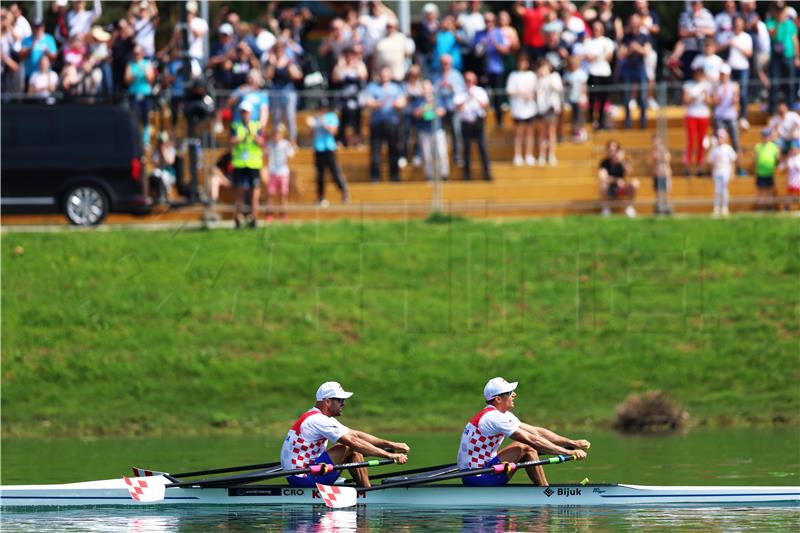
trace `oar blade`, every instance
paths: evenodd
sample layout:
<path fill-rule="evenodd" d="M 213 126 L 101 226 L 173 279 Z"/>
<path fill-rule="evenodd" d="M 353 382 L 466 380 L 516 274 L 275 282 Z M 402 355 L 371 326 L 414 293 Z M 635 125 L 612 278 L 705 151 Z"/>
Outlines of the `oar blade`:
<path fill-rule="evenodd" d="M 341 485 L 333 486 L 325 485 L 318 483 L 316 485 L 326 506 L 330 508 L 345 508 L 355 506 L 357 501 L 357 490 L 351 487 L 339 486 Z"/>
<path fill-rule="evenodd" d="M 166 490 L 164 485 L 166 480 L 159 475 L 154 477 L 123 477 L 124 480 L 132 499 L 141 503 L 150 503 L 164 500 Z"/>

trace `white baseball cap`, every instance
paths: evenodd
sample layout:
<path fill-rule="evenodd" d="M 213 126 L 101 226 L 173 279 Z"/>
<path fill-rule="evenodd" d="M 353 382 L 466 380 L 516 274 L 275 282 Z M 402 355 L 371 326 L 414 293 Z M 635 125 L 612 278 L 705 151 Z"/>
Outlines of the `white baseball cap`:
<path fill-rule="evenodd" d="M 351 397 L 353 393 L 344 390 L 339 382 L 330 381 L 321 384 L 316 393 L 316 401 L 320 401 L 331 398 L 344 399 Z"/>
<path fill-rule="evenodd" d="M 250 113 L 253 111 L 253 107 L 250 101 L 244 101 L 239 107 L 240 112 L 246 112 Z"/>
<path fill-rule="evenodd" d="M 484 388 L 484 397 L 487 402 L 499 395 L 513 391 L 517 388 L 518 382 L 512 382 L 510 383 L 501 377 L 495 377 L 488 381 Z"/>
<path fill-rule="evenodd" d="M 221 24 L 218 30 L 220 34 L 229 35 L 233 35 L 234 31 L 234 30 L 233 26 L 229 23 L 225 23 Z"/>

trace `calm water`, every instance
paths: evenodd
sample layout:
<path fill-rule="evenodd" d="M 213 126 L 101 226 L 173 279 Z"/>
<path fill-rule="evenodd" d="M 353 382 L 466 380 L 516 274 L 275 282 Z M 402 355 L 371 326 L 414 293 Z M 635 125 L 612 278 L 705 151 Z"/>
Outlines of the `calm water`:
<path fill-rule="evenodd" d="M 233 509 L 209 507 L 205 508 L 60 510 L 2 514 L 2 531 L 249 531 L 253 530 L 298 532 L 315 531 L 646 531 L 656 529 L 676 531 L 793 531 L 800 529 L 800 509 L 794 508 L 592 508 L 566 507 L 531 509 L 433 510 L 377 508 L 332 511 L 315 507 L 250 507 Z M 621 482 L 646 484 L 751 485 L 800 485 L 800 434 L 796 430 L 772 429 L 764 430 L 710 430 L 669 437 L 625 437 L 612 433 L 594 432 L 586 435 L 593 443 L 589 461 L 546 467 L 551 483 L 578 482 L 587 477 L 593 482 Z M 2 442 L 2 484 L 65 482 L 113 477 L 126 473 L 134 465 L 174 471 L 266 461 L 278 456 L 280 439 L 231 437 L 189 438 L 58 440 L 7 439 Z M 412 445 L 412 466 L 451 462 L 459 435 L 394 435 Z"/>

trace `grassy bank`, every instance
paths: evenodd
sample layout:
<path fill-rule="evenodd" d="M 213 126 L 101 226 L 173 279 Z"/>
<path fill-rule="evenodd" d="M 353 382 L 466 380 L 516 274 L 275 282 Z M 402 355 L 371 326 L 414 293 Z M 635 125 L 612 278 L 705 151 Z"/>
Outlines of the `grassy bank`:
<path fill-rule="evenodd" d="M 114 434 L 282 431 L 311 401 L 318 383 L 335 378 L 357 394 L 346 407 L 344 422 L 376 429 L 458 429 L 480 405 L 483 383 L 497 374 L 520 382 L 517 414 L 556 427 L 602 425 L 612 418 L 614 406 L 632 391 L 664 389 L 688 410 L 695 423 L 750 424 L 797 423 L 800 410 L 800 225 L 796 218 L 736 218 L 724 221 L 701 218 L 680 220 L 571 218 L 500 223 L 465 221 L 449 223 L 339 223 L 274 227 L 250 231 L 107 232 L 3 235 L 2 244 L 2 434 Z"/>

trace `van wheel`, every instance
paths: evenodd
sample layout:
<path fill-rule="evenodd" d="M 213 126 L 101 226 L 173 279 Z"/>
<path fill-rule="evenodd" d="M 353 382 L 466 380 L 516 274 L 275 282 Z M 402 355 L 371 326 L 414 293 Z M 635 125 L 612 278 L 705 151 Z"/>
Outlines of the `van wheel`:
<path fill-rule="evenodd" d="M 98 225 L 106 216 L 108 212 L 108 201 L 105 194 L 99 189 L 92 185 L 81 185 L 71 188 L 64 197 L 63 208 L 64 213 L 69 222 L 75 225 L 86 226 Z"/>

